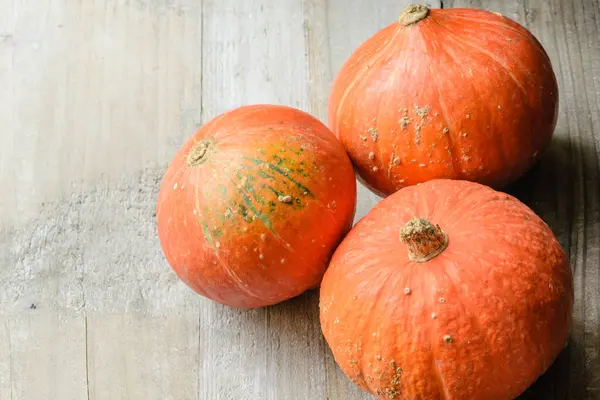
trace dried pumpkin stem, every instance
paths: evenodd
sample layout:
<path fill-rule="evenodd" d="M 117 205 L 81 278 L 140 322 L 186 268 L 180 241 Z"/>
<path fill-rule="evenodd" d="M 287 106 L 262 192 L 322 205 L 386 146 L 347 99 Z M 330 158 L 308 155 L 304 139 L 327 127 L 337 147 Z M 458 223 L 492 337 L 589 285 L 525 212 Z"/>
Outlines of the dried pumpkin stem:
<path fill-rule="evenodd" d="M 425 262 L 431 260 L 445 250 L 448 245 L 448 237 L 446 233 L 442 231 L 440 227 L 423 218 L 415 218 L 404 225 L 400 232 L 400 240 L 408 246 L 408 251 L 409 259 L 416 262 Z"/>
<path fill-rule="evenodd" d="M 187 162 L 188 167 L 194 167 L 198 166 L 202 164 L 206 161 L 209 154 L 211 150 L 214 146 L 214 138 L 209 138 L 211 139 L 202 140 L 194 144 L 191 149 L 188 155 Z"/>
<path fill-rule="evenodd" d="M 427 17 L 429 13 L 429 8 L 423 5 L 417 4 L 411 4 L 402 12 L 398 19 L 399 23 L 404 26 L 408 26 L 419 22 Z"/>

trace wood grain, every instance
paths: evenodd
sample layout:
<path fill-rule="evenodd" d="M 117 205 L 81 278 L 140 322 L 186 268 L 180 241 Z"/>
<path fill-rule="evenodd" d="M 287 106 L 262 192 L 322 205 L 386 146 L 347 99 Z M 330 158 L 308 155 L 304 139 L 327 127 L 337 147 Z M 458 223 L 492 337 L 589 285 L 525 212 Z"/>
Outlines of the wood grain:
<path fill-rule="evenodd" d="M 200 30 L 201 10 L 196 1 L 58 0 L 42 4 L 25 0 L 1 0 L 0 25 L 0 100 L 3 105 L 0 111 L 0 125 L 11 128 L 0 130 L 0 186 L 7 189 L 0 198 L 0 218 L 3 224 L 22 223 L 36 216 L 46 199 L 54 199 L 70 194 L 73 184 L 93 189 L 97 179 L 106 176 L 118 179 L 123 172 L 131 172 L 168 162 L 184 136 L 200 122 L 201 43 Z"/>
<path fill-rule="evenodd" d="M 0 247 L 0 324 L 2 331 L 1 354 L 10 354 L 1 360 L 0 398 L 21 399 L 186 399 L 198 397 L 198 309 L 196 299 L 166 268 L 156 237 L 153 216 L 158 186 L 165 165 L 190 131 L 200 123 L 201 69 L 201 8 L 193 1 L 92 1 L 60 0 L 41 3 L 17 0 L 0 1 L 0 98 L 2 102 L 0 140 Z"/>
<path fill-rule="evenodd" d="M 64 207 L 36 220 L 34 224 L 0 231 L 0 323 L 3 339 L 0 343 L 0 352 L 8 356 L 2 357 L 0 370 L 8 374 L 1 379 L 0 396 L 7 394 L 12 399 L 56 398 L 79 399 L 87 394 L 86 369 L 85 318 L 82 308 L 83 294 L 81 283 L 82 266 L 77 263 L 78 244 L 77 235 L 71 234 L 77 227 L 77 214 L 72 212 L 72 205 L 64 202 Z"/>
<path fill-rule="evenodd" d="M 64 316 L 51 313 L 25 313 L 6 322 L 5 331 L 10 344 L 9 367 L 10 386 L 6 387 L 6 399 L 65 399 L 74 400 L 85 398 L 86 393 L 85 356 L 85 337 L 81 318 Z"/>
<path fill-rule="evenodd" d="M 394 19 L 410 1 L 383 0 L 374 5 L 372 1 L 312 0 L 57 0 L 50 2 L 0 0 L 0 169 L 0 400 L 119 400 L 268 400 L 297 399 L 360 400 L 372 398 L 355 387 L 339 370 L 320 332 L 317 290 L 276 306 L 250 311 L 233 310 L 198 297 L 175 277 L 162 256 L 155 229 L 154 210 L 158 186 L 168 160 L 198 126 L 221 112 L 243 104 L 264 103 L 286 104 L 308 111 L 326 123 L 329 86 L 344 61 L 361 42 Z M 548 51 L 560 83 L 561 105 L 555 141 L 535 169 L 507 191 L 516 194 L 547 221 L 570 254 L 576 285 L 575 319 L 570 343 L 553 367 L 521 399 L 590 400 L 600 396 L 600 174 L 600 8 L 595 0 L 453 0 L 446 0 L 443 7 L 477 7 L 499 12 L 528 26 Z M 380 199 L 361 186 L 356 220 L 365 214 Z"/>

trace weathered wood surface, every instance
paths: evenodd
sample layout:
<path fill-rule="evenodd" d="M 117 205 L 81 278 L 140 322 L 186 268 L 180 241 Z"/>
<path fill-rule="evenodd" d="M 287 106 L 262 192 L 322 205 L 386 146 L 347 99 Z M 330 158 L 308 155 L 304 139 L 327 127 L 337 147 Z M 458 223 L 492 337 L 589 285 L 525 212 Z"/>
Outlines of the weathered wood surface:
<path fill-rule="evenodd" d="M 371 398 L 355 388 L 336 365 L 320 333 L 317 314 L 318 300 L 314 291 L 277 306 L 253 311 L 235 311 L 194 296 L 172 273 L 160 253 L 154 225 L 154 209 L 159 181 L 171 156 L 196 127 L 222 111 L 243 104 L 265 102 L 293 105 L 326 120 L 326 101 L 331 80 L 347 56 L 363 40 L 393 20 L 409 1 L 329 0 L 55 0 L 47 2 L 24 0 L 0 0 L 0 245 L 0 400 L 157 399 L 247 400 L 303 399 L 355 400 Z M 537 211 L 549 223 L 570 255 L 577 287 L 572 341 L 554 366 L 522 399 L 600 399 L 600 6 L 596 0 L 446 1 L 444 7 L 478 7 L 500 12 L 528 26 L 548 50 L 560 82 L 561 111 L 553 147 L 531 173 L 509 189 Z M 357 219 L 364 215 L 378 199 L 361 188 Z"/>

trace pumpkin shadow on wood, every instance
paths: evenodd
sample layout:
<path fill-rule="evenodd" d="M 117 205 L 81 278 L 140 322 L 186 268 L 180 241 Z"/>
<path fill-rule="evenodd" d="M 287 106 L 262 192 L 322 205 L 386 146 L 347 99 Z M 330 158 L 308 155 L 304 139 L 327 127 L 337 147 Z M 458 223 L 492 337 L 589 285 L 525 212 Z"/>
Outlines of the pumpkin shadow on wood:
<path fill-rule="evenodd" d="M 322 374 L 318 369 L 323 367 L 323 356 L 325 352 L 325 343 L 321 331 L 319 319 L 319 288 L 308 290 L 301 294 L 280 303 L 262 308 L 265 313 L 268 322 L 265 328 L 269 356 L 279 374 L 291 378 L 295 371 L 299 374 L 295 378 L 309 381 Z M 289 360 L 293 361 L 292 367 Z"/>
<path fill-rule="evenodd" d="M 281 318 L 281 323 L 289 324 L 293 327 L 300 327 L 296 324 L 307 326 L 316 323 L 320 335 L 319 314 L 319 288 L 305 291 L 297 296 L 273 305 L 262 308 L 271 315 L 276 315 Z M 271 328 L 276 329 L 276 327 Z"/>
<path fill-rule="evenodd" d="M 571 245 L 571 235 L 575 204 L 575 167 L 571 152 L 571 144 L 568 133 L 556 132 L 551 145 L 534 167 L 519 180 L 502 190 L 516 197 L 531 208 L 548 224 L 567 253 Z M 580 368 L 579 363 L 573 360 L 584 360 L 584 350 L 581 344 L 570 338 L 568 345 L 559 355 L 551 367 L 524 393 L 516 400 L 554 400 L 572 398 L 583 398 L 585 390 L 585 385 L 574 385 L 570 380 L 575 376 L 580 376 L 584 371 L 572 371 Z M 582 323 L 574 318 L 572 330 L 582 328 L 578 326 Z"/>
<path fill-rule="evenodd" d="M 322 338 L 319 317 L 319 288 L 305 291 L 304 293 L 274 305 L 264 307 L 265 312 L 269 315 L 270 324 L 268 328 L 270 336 L 277 336 L 281 339 L 289 342 L 294 345 L 296 341 L 313 342 L 313 345 L 318 342 L 322 343 Z M 314 356 L 312 352 L 305 356 Z M 322 353 L 320 351 L 318 358 Z"/>
<path fill-rule="evenodd" d="M 515 400 L 563 400 L 567 399 L 569 382 L 570 369 L 569 367 L 571 355 L 573 351 L 573 343 L 569 343 L 568 347 L 563 350 L 549 369 L 530 387 L 520 396 Z M 581 397 L 574 397 L 578 399 Z"/>
<path fill-rule="evenodd" d="M 554 138 L 551 145 L 533 168 L 518 180 L 501 190 L 516 197 L 531 208 L 548 224 L 563 247 L 567 250 L 570 245 L 571 227 L 574 205 L 574 197 L 573 193 L 574 187 L 574 166 L 571 157 L 571 145 L 566 134 L 561 135 L 557 134 Z"/>
<path fill-rule="evenodd" d="M 244 377 L 244 385 L 256 388 L 259 384 L 262 396 L 270 397 L 267 393 L 277 393 L 285 388 L 294 388 L 300 393 L 298 398 L 315 398 L 314 391 L 324 385 L 325 369 L 325 343 L 320 330 L 318 306 L 318 291 L 310 290 L 295 297 L 274 305 L 250 309 L 234 308 L 205 299 L 201 300 L 205 321 L 201 329 L 201 336 L 206 335 L 201 350 L 206 363 L 211 366 L 212 376 L 222 376 L 217 383 L 223 391 L 231 384 L 235 389 L 240 376 Z M 296 386 L 297 382 L 307 384 L 301 388 Z M 228 399 L 241 398 L 232 394 Z"/>

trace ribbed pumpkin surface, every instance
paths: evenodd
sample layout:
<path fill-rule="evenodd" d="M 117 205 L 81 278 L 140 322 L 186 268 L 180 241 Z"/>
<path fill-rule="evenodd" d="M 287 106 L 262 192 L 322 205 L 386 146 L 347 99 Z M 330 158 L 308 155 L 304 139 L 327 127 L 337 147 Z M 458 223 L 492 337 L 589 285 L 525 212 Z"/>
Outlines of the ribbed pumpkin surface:
<path fill-rule="evenodd" d="M 567 258 L 549 227 L 526 206 L 514 198 L 481 185 L 465 181 L 433 180 L 423 184 L 402 189 L 381 202 L 355 226 L 336 251 L 321 286 L 320 313 L 323 333 L 343 371 L 362 388 L 385 399 L 465 399 L 509 400 L 521 393 L 548 368 L 565 345 L 569 331 L 573 301 L 573 283 Z M 437 225 L 448 238 L 447 247 L 429 261 L 410 261 L 408 246 L 399 238 L 414 235 L 421 227 L 415 217 L 431 222 L 429 229 Z M 415 236 L 413 245 L 426 246 L 424 236 Z"/>

